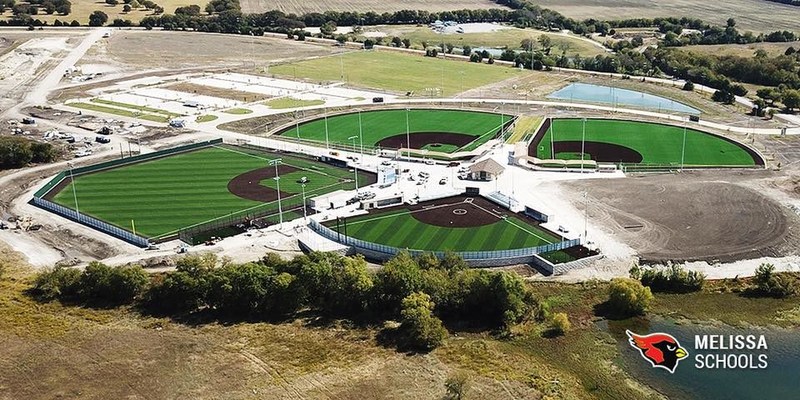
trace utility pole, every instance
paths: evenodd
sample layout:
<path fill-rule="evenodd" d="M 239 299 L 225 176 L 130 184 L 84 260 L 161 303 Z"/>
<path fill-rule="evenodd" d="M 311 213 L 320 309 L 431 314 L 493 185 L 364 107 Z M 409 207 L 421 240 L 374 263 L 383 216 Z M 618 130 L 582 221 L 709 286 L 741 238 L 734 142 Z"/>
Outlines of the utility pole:
<path fill-rule="evenodd" d="M 358 163 L 354 161 L 354 175 L 356 191 L 358 193 L 359 189 L 358 188 Z M 356 151 L 355 140 L 358 136 L 352 136 L 347 139 L 352 141 L 353 149 L 354 154 Z"/>
<path fill-rule="evenodd" d="M 585 172 L 584 171 L 584 164 L 585 144 L 585 132 L 586 118 L 582 118 L 582 132 L 581 153 L 581 173 Z"/>
<path fill-rule="evenodd" d="M 409 116 L 409 112 L 410 110 L 407 106 L 406 111 L 406 123 L 407 143 L 407 155 L 410 160 L 410 133 Z"/>
<path fill-rule="evenodd" d="M 70 169 L 70 180 L 72 184 L 73 193 L 75 206 L 76 213 L 78 214 L 78 218 L 80 221 L 80 213 L 79 209 L 77 196 L 76 191 L 76 184 L 74 179 L 73 164 L 72 162 L 69 162 L 68 165 Z"/>

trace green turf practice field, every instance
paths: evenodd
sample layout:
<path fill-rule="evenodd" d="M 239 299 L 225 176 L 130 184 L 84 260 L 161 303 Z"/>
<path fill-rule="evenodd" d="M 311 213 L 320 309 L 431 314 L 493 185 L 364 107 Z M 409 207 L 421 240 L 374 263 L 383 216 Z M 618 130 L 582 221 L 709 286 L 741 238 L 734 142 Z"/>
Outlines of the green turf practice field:
<path fill-rule="evenodd" d="M 389 110 L 360 112 L 361 125 L 359 130 L 359 113 L 354 113 L 327 117 L 328 142 L 349 146 L 353 146 L 353 140 L 347 138 L 356 136 L 355 145 L 360 147 L 362 139 L 364 147 L 378 147 L 397 148 L 382 140 L 392 137 L 396 137 L 395 145 L 406 147 L 406 117 L 408 113 L 408 128 L 411 133 L 411 147 L 450 153 L 460 150 L 472 150 L 496 136 L 502 127 L 513 119 L 512 115 L 456 110 L 433 110 L 413 109 L 407 112 L 403 110 Z M 287 129 L 279 134 L 285 137 L 316 141 L 322 144 L 326 142 L 326 124 L 325 117 Z M 434 133 L 439 136 L 422 138 L 422 133 Z"/>
<path fill-rule="evenodd" d="M 153 239 L 173 235 L 181 229 L 222 217 L 264 210 L 277 210 L 278 204 L 274 197 L 260 201 L 244 198 L 234 194 L 227 188 L 232 179 L 247 172 L 269 167 L 266 161 L 280 157 L 285 168 L 292 167 L 296 169 L 281 176 L 280 185 L 281 193 L 290 195 L 282 198 L 283 210 L 302 205 L 301 184 L 296 182 L 304 176 L 310 180 L 305 187 L 307 198 L 341 189 L 353 189 L 353 172 L 308 159 L 284 154 L 279 155 L 223 145 L 198 150 L 79 176 L 74 181 L 79 211 L 131 231 L 135 228 L 137 234 Z M 75 209 L 72 184 L 68 184 L 53 196 L 53 202 Z M 254 183 L 273 189 L 277 183 L 270 176 Z M 366 182 L 370 177 L 360 173 L 359 182 Z M 278 195 L 276 190 L 267 190 L 268 194 Z M 267 169 L 268 174 L 275 169 Z"/>
<path fill-rule="evenodd" d="M 393 209 L 347 219 L 347 236 L 362 240 L 403 249 L 434 251 L 450 250 L 458 252 L 507 250 L 533 247 L 560 242 L 559 237 L 515 215 L 510 215 L 505 218 L 501 218 L 490 212 L 478 211 L 474 208 L 469 208 L 469 213 L 462 218 L 477 219 L 491 218 L 488 222 L 479 226 L 463 227 L 451 227 L 428 223 L 415 217 L 413 213 L 431 212 L 400 207 Z M 466 206 L 458 205 L 462 202 L 440 208 L 441 214 L 433 217 L 428 217 L 444 223 L 453 210 Z M 337 229 L 335 221 L 329 221 L 324 224 L 332 229 Z M 483 200 L 483 205 L 491 209 L 496 207 Z M 480 204 L 479 198 L 474 202 Z M 457 201 L 445 199 L 443 201 Z"/>
<path fill-rule="evenodd" d="M 681 165 L 683 151 L 683 165 L 688 166 L 746 166 L 763 165 L 763 160 L 751 150 L 740 144 L 703 132 L 692 129 L 686 129 L 684 150 L 684 127 L 651 123 L 615 120 L 587 119 L 585 127 L 586 158 L 606 162 L 619 162 L 646 165 Z M 551 140 L 555 149 L 557 159 L 573 160 L 580 159 L 580 143 L 582 139 L 583 124 L 581 119 L 554 119 L 549 129 L 536 144 L 535 157 L 542 159 L 552 159 Z"/>

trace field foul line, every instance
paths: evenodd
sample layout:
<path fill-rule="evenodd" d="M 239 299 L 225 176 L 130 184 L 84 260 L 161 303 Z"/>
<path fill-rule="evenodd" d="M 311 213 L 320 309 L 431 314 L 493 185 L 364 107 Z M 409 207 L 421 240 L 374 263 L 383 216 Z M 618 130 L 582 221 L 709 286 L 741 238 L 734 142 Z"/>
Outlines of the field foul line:
<path fill-rule="evenodd" d="M 301 170 L 339 179 L 349 179 L 347 178 L 341 177 L 333 175 L 323 172 L 319 171 L 309 168 L 297 166 L 289 163 L 285 163 L 281 162 L 285 165 L 293 167 Z M 236 150 L 218 146 L 210 146 L 212 147 L 247 156 L 267 161 L 271 161 L 276 159 L 270 159 Z"/>
<path fill-rule="evenodd" d="M 498 129 L 498 127 L 494 127 L 496 128 L 491 128 L 490 130 L 474 139 L 474 140 L 459 148 L 455 150 L 457 152 L 477 141 L 489 134 Z M 502 131 L 502 129 L 506 124 L 507 122 L 504 118 L 503 122 L 499 127 Z M 513 120 L 513 116 L 512 118 L 508 121 Z"/>
<path fill-rule="evenodd" d="M 187 226 L 153 237 L 153 239 L 157 239 L 178 233 L 183 230 L 188 229 L 217 220 L 222 218 L 229 217 L 250 211 L 260 207 L 264 207 L 270 205 L 277 204 L 277 198 L 276 200 L 233 212 L 226 215 L 221 216 Z M 308 200 L 310 194 L 317 193 L 317 191 L 323 190 L 341 184 L 341 181 L 333 184 L 325 186 L 306 192 L 306 199 Z M 294 198 L 298 196 L 302 196 L 302 194 L 295 193 L 288 197 L 280 199 L 283 200 Z"/>
<path fill-rule="evenodd" d="M 461 204 L 466 203 L 463 201 L 461 202 L 451 203 L 447 204 L 437 205 L 432 206 L 423 208 L 418 210 L 408 210 L 404 212 L 395 213 L 391 213 L 386 215 L 382 215 L 378 216 L 368 219 L 356 221 L 357 222 L 348 223 L 348 225 L 355 225 L 387 218 L 405 215 L 410 215 L 414 213 L 433 210 L 440 208 L 452 206 Z"/>
<path fill-rule="evenodd" d="M 532 235 L 540 239 L 549 244 L 555 243 L 547 239 L 511 221 L 510 218 L 506 217 L 505 221 L 519 229 Z M 476 204 L 472 204 L 476 207 L 494 216 L 498 216 L 495 213 L 480 206 Z M 503 219 L 501 216 L 497 218 Z"/>

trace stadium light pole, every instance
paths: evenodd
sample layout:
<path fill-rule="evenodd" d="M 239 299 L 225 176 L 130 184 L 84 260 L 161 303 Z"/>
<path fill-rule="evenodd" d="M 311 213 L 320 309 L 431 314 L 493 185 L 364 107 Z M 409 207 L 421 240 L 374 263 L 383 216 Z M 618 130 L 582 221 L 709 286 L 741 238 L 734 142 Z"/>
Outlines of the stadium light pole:
<path fill-rule="evenodd" d="M 329 151 L 330 150 L 329 141 L 328 119 L 328 112 L 327 107 L 325 107 L 324 116 L 325 131 L 326 143 L 326 147 Z"/>
<path fill-rule="evenodd" d="M 305 190 L 306 184 L 304 183 L 305 184 L 301 184 L 302 194 L 303 204 L 304 222 L 308 221 L 307 220 L 306 200 Z"/>
<path fill-rule="evenodd" d="M 407 143 L 407 156 L 410 160 L 410 133 L 409 114 L 410 110 L 407 106 L 406 109 L 406 123 Z"/>
<path fill-rule="evenodd" d="M 358 111 L 359 129 L 359 133 L 360 155 L 360 161 L 363 160 L 363 132 L 362 125 L 361 110 Z"/>
<path fill-rule="evenodd" d="M 685 153 L 686 137 L 687 131 L 686 120 L 684 119 L 682 147 L 681 158 L 681 171 L 683 171 L 684 167 L 685 157 Z"/>
<path fill-rule="evenodd" d="M 69 162 L 68 165 L 70 169 L 70 179 L 72 186 L 76 212 L 78 216 L 80 220 L 80 213 L 79 209 L 77 196 L 76 191 L 76 184 L 74 179 L 73 164 L 72 162 Z"/>
<path fill-rule="evenodd" d="M 357 194 L 359 190 L 358 187 L 358 166 L 357 162 L 354 162 L 354 176 L 355 182 L 356 190 Z M 358 136 L 352 136 L 347 139 L 352 141 L 353 149 L 354 154 L 355 152 L 355 148 L 356 148 L 355 144 L 355 140 Z"/>
<path fill-rule="evenodd" d="M 275 166 L 275 172 L 276 176 L 274 178 L 276 182 L 277 190 L 277 195 L 279 214 L 279 229 L 282 229 L 283 218 L 282 217 L 282 212 L 280 192 L 280 179 L 278 171 L 278 165 L 282 163 L 282 159 L 278 158 L 279 159 L 269 160 L 269 164 Z"/>
<path fill-rule="evenodd" d="M 584 164 L 585 144 L 585 132 L 586 118 L 582 118 L 582 133 L 581 154 L 581 173 L 585 172 L 584 171 Z"/>
<path fill-rule="evenodd" d="M 584 190 L 584 210 L 585 214 L 584 235 L 584 241 L 587 242 L 588 230 L 588 191 Z"/>

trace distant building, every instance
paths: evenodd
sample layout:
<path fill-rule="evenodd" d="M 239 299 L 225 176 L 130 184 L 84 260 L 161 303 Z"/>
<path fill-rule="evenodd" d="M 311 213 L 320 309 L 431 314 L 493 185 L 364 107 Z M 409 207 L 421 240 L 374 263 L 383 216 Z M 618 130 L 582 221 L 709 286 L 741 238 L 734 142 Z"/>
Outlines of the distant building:
<path fill-rule="evenodd" d="M 502 165 L 490 158 L 472 165 L 468 169 L 467 178 L 472 180 L 485 181 L 490 181 L 496 179 L 503 173 L 505 169 Z"/>

